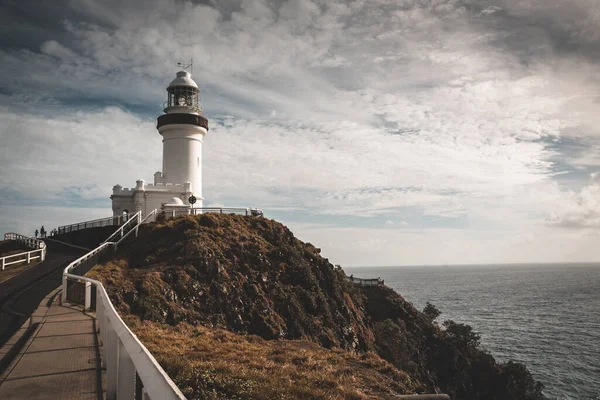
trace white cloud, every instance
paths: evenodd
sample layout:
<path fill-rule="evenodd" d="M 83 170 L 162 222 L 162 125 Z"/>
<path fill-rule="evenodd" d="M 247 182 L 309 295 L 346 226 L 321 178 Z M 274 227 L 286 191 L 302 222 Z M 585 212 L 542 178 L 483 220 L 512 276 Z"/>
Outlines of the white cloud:
<path fill-rule="evenodd" d="M 16 205 L 3 205 L 3 212 L 0 218 L 0 233 L 14 232 L 29 236 L 34 236 L 34 231 L 44 225 L 46 232 L 61 226 L 105 217 L 109 217 L 113 214 L 110 209 L 102 208 L 85 208 L 63 207 L 40 206 L 30 207 L 24 207 Z"/>
<path fill-rule="evenodd" d="M 38 52 L 0 50 L 0 73 L 12 78 L 0 96 L 0 137 L 5 145 L 0 152 L 0 161 L 12 169 L 0 177 L 0 190 L 26 197 L 68 202 L 69 197 L 87 200 L 109 197 L 112 184 L 133 185 L 137 178 L 151 179 L 153 172 L 160 169 L 161 143 L 152 118 L 146 118 L 106 103 L 160 108 L 178 57 L 194 57 L 194 76 L 200 85 L 211 127 L 204 144 L 204 195 L 210 204 L 247 205 L 302 215 L 375 217 L 394 222 L 397 231 L 407 231 L 406 214 L 464 220 L 464 231 L 419 232 L 414 235 L 414 261 L 432 256 L 425 248 L 443 239 L 450 259 L 486 257 L 485 247 L 511 242 L 509 234 L 488 240 L 473 232 L 484 227 L 510 233 L 543 225 L 550 214 L 561 224 L 584 226 L 596 206 L 594 184 L 579 193 L 567 192 L 555 182 L 556 160 L 579 169 L 599 164 L 592 150 L 574 156 L 561 153 L 560 138 L 593 143 L 600 135 L 597 108 L 597 64 L 580 54 L 563 54 L 554 48 L 551 31 L 533 30 L 529 19 L 539 15 L 553 22 L 562 11 L 572 24 L 567 33 L 589 46 L 598 31 L 597 20 L 580 13 L 591 2 L 578 0 L 572 10 L 565 5 L 544 8 L 547 2 L 506 0 L 478 7 L 461 1 L 342 2 L 305 0 L 276 3 L 263 1 L 225 2 L 212 7 L 173 0 L 111 6 L 105 2 L 86 0 L 71 3 L 89 22 L 66 21 L 69 41 L 48 37 Z M 367 252 L 373 247 L 395 255 L 394 243 L 376 235 L 363 254 L 391 261 L 390 256 Z M 331 243 L 332 248 L 343 248 L 342 240 L 357 239 L 348 231 Z M 519 45 L 518 37 L 533 41 L 525 52 Z M 87 101 L 85 109 L 72 104 L 79 99 Z M 539 232 L 553 238 L 550 226 Z M 31 73 L 21 73 L 24 64 Z M 478 251 L 466 254 L 473 245 Z"/>
<path fill-rule="evenodd" d="M 589 184 L 584 187 L 580 192 L 576 193 L 571 191 L 566 194 L 557 205 L 556 209 L 551 212 L 548 221 L 550 224 L 562 227 L 578 229 L 585 228 L 600 229 L 600 172 L 596 172 L 591 175 Z"/>
<path fill-rule="evenodd" d="M 132 184 L 143 174 L 150 178 L 154 170 L 160 170 L 162 154 L 160 136 L 155 130 L 153 122 L 141 119 L 114 106 L 97 112 L 82 112 L 50 118 L 0 109 L 0 135 L 4 145 L 0 153 L 3 165 L 9 167 L 9 173 L 0 175 L 0 188 L 4 191 L 17 192 L 33 201 L 52 199 L 69 201 L 69 198 L 61 198 L 65 192 L 85 199 L 110 197 L 112 185 L 119 183 L 123 185 Z"/>
<path fill-rule="evenodd" d="M 303 224 L 290 222 L 288 226 L 301 239 L 312 243 L 323 249 L 322 255 L 329 258 L 332 263 L 347 266 L 379 266 L 475 264 L 566 262 L 597 262 L 597 243 L 600 238 L 600 231 L 557 230 L 547 227 L 526 227 L 515 231 L 432 229 L 427 230 L 354 228 L 304 226 Z"/>

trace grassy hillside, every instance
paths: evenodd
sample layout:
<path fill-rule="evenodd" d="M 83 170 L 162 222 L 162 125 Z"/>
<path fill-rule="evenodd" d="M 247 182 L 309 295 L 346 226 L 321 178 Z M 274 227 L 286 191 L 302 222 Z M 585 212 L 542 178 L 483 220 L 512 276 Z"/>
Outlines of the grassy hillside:
<path fill-rule="evenodd" d="M 381 398 L 403 393 L 444 392 L 457 399 L 541 399 L 540 388 L 522 365 L 510 363 L 503 366 L 478 348 L 478 338 L 469 327 L 450 321 L 441 327 L 386 286 L 360 288 L 347 282 L 343 271 L 321 256 L 318 248 L 298 240 L 280 223 L 260 217 L 206 214 L 199 216 L 187 216 L 147 226 L 140 230 L 139 239 L 124 247 L 104 264 L 94 269 L 91 274 L 104 282 L 115 305 L 133 323 L 134 329 L 190 398 Z"/>

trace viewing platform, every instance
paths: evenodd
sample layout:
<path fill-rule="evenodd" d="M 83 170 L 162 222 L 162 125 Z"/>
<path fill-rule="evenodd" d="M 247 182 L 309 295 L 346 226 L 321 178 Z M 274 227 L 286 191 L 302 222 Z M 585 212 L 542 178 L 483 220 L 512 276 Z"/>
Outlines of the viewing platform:
<path fill-rule="evenodd" d="M 357 285 L 364 286 L 371 286 L 384 285 L 384 280 L 378 277 L 379 278 L 359 278 L 355 277 L 352 275 L 348 276 L 346 276 L 346 277 L 348 281 Z"/>

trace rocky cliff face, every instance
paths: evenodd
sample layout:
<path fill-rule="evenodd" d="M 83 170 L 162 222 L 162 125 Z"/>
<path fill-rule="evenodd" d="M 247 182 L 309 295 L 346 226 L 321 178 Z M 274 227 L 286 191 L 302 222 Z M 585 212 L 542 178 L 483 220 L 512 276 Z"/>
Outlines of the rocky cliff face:
<path fill-rule="evenodd" d="M 104 281 L 113 300 L 122 313 L 165 326 L 195 326 L 246 335 L 256 335 L 267 341 L 280 340 L 304 340 L 333 351 L 345 350 L 356 355 L 374 353 L 391 364 L 396 373 L 405 373 L 410 378 L 397 388 L 397 393 L 414 392 L 444 392 L 456 399 L 542 399 L 541 389 L 523 365 L 511 363 L 505 365 L 496 363 L 492 356 L 478 349 L 478 338 L 469 327 L 449 321 L 442 328 L 392 290 L 384 286 L 372 287 L 357 287 L 347 282 L 343 270 L 322 257 L 318 248 L 300 241 L 282 224 L 260 217 L 207 214 L 193 217 L 189 216 L 147 226 L 141 230 L 139 239 L 124 247 L 110 260 L 91 273 Z M 207 394 L 191 391 L 200 396 Z"/>

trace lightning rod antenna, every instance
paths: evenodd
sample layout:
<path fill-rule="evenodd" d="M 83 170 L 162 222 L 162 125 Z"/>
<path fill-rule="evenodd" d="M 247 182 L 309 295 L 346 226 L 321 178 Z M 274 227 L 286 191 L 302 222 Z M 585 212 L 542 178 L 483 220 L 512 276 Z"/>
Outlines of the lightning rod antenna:
<path fill-rule="evenodd" d="M 193 58 L 191 58 L 189 64 L 187 64 L 183 62 L 179 62 L 178 61 L 177 66 L 187 71 L 189 68 L 189 71 L 192 75 L 193 71 Z"/>

